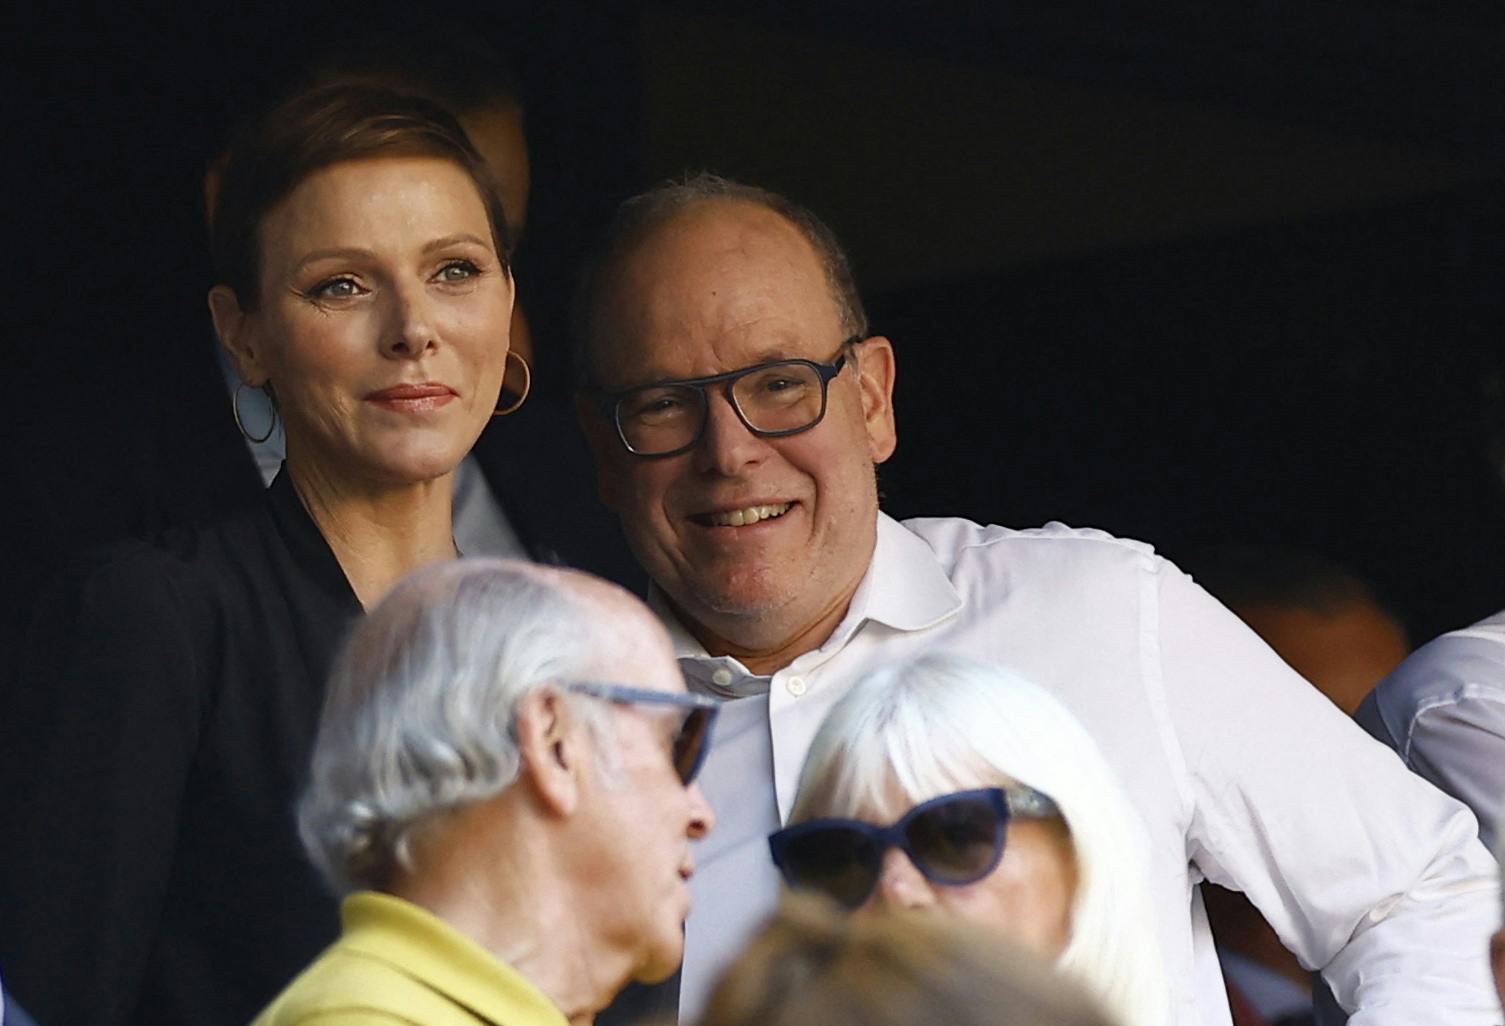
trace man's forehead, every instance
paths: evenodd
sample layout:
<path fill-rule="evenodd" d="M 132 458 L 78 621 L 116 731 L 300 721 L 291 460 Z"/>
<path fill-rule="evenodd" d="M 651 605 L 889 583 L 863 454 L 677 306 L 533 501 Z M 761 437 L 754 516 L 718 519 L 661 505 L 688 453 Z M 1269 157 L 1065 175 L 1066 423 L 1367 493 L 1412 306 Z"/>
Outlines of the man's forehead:
<path fill-rule="evenodd" d="M 778 213 L 745 201 L 709 200 L 662 222 L 621 258 L 606 303 L 606 329 L 598 344 L 597 365 L 607 386 L 716 373 L 776 359 L 796 357 L 827 359 L 841 329 L 841 312 L 817 253 L 801 233 Z"/>
<path fill-rule="evenodd" d="M 803 233 L 782 214 L 763 205 L 745 199 L 711 198 L 698 200 L 668 213 L 645 229 L 618 257 L 618 272 L 630 274 L 634 269 L 678 260 L 697 270 L 706 268 L 708 256 L 721 265 L 733 265 L 738 261 L 763 260 L 801 272 L 821 272 L 819 256 Z"/>

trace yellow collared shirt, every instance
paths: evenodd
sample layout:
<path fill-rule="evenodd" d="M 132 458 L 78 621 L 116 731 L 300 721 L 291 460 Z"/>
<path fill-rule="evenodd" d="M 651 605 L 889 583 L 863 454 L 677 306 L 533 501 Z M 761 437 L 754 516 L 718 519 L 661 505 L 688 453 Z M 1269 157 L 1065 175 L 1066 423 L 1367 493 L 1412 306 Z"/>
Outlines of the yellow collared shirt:
<path fill-rule="evenodd" d="M 254 1021 L 252 1026 L 386 1026 L 396 1023 L 428 1026 L 568 1026 L 565 1016 L 526 979 L 431 913 L 402 899 L 376 892 L 358 892 L 341 902 L 342 937 L 296 978 Z"/>

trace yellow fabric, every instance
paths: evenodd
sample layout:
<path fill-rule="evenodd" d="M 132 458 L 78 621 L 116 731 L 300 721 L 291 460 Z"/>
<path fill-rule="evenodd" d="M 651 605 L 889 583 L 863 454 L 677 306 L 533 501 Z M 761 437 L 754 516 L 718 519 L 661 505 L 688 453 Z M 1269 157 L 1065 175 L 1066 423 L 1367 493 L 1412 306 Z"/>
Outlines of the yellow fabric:
<path fill-rule="evenodd" d="M 464 1026 L 568 1026 L 564 1015 L 527 980 L 431 913 L 399 898 L 375 892 L 360 892 L 346 898 L 341 905 L 342 937 L 307 968 L 254 1021 L 252 1026 Z"/>

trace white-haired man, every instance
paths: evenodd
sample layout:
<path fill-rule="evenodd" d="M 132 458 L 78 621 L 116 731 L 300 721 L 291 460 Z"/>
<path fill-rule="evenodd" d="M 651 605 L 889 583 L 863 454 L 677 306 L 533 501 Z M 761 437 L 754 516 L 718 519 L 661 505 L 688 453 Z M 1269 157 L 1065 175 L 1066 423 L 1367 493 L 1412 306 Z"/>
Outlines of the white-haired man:
<path fill-rule="evenodd" d="M 300 832 L 313 860 L 344 898 L 341 936 L 256 1019 L 256 1026 L 371 1024 L 537 1026 L 588 1023 L 627 982 L 661 980 L 679 965 L 692 866 L 688 842 L 709 832 L 713 816 L 692 780 L 706 749 L 715 705 L 685 692 L 667 637 L 641 604 L 616 586 L 576 572 L 505 561 L 471 560 L 420 570 L 397 587 L 354 632 L 332 674 L 299 818 Z"/>
<path fill-rule="evenodd" d="M 723 697 L 722 732 L 704 786 L 724 821 L 716 838 L 701 848 L 697 913 L 689 920 L 680 1012 L 694 1014 L 712 977 L 774 901 L 779 886 L 763 840 L 789 813 L 803 756 L 825 710 L 866 671 L 923 649 L 950 648 L 1006 665 L 1049 688 L 1089 729 L 1120 776 L 1151 837 L 1153 906 L 1172 986 L 1172 1021 L 1179 1025 L 1228 1023 L 1227 1003 L 1196 886 L 1204 877 L 1245 892 L 1307 966 L 1321 968 L 1355 1026 L 1432 1021 L 1490 1026 L 1498 1017 L 1479 958 L 1496 883 L 1471 813 L 1410 773 L 1298 677 L 1232 615 L 1144 545 L 1057 525 L 1021 532 L 948 518 L 899 523 L 880 514 L 874 468 L 895 450 L 894 346 L 869 332 L 849 267 L 828 230 L 809 212 L 764 191 L 705 177 L 656 189 L 624 204 L 582 284 L 575 314 L 582 379 L 579 410 L 597 457 L 601 491 L 655 585 L 653 601 L 668 625 L 691 687 Z"/>

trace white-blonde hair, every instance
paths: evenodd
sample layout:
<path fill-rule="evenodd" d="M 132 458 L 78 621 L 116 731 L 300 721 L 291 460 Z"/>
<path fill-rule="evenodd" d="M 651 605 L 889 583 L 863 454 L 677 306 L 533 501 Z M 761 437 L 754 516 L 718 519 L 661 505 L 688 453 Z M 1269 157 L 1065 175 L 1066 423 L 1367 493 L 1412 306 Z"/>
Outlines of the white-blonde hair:
<path fill-rule="evenodd" d="M 1147 838 L 1119 783 L 1089 735 L 1065 707 L 1039 687 L 1011 672 L 970 658 L 942 653 L 887 667 L 863 679 L 833 707 L 814 740 L 803 769 L 790 823 L 825 816 L 846 816 L 891 805 L 895 786 L 913 804 L 957 790 L 1017 782 L 1053 797 L 1070 832 L 1077 861 L 1078 883 L 1071 915 L 1071 939 L 1057 966 L 1093 991 L 1126 1026 L 1163 1026 L 1168 1012 L 1168 984 L 1148 895 Z"/>

